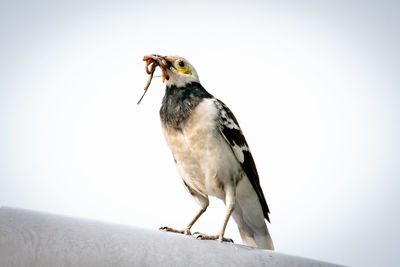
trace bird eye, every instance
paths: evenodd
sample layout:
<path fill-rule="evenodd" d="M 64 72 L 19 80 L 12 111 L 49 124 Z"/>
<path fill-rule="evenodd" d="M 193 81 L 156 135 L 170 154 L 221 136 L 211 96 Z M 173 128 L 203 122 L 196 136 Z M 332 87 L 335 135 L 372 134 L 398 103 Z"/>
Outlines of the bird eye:
<path fill-rule="evenodd" d="M 185 65 L 185 63 L 183 61 L 179 61 L 178 63 L 179 67 L 183 68 Z"/>

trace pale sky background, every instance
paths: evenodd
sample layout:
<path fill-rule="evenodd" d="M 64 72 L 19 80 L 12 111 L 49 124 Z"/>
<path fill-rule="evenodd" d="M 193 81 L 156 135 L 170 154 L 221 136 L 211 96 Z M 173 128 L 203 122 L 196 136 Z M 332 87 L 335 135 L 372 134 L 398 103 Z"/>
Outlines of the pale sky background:
<path fill-rule="evenodd" d="M 175 169 L 172 157 L 162 135 L 158 114 L 164 88 L 160 78 L 154 80 L 140 106 L 136 105 L 148 77 L 144 70 L 143 54 L 182 55 L 195 66 L 203 86 L 232 109 L 239 121 L 255 158 L 264 192 L 271 211 L 270 231 L 277 251 L 290 254 L 355 266 L 399 266 L 400 184 L 400 63 L 400 5 L 395 1 L 234 1 L 230 2 L 206 1 L 89 2 L 73 1 L 0 1 L 0 205 L 24 208 L 155 229 L 161 226 L 184 227 L 198 210 L 198 206 L 186 191 Z M 221 227 L 225 212 L 222 201 L 212 198 L 209 208 L 192 230 L 215 234 Z M 235 223 L 231 220 L 226 235 L 241 243 Z"/>

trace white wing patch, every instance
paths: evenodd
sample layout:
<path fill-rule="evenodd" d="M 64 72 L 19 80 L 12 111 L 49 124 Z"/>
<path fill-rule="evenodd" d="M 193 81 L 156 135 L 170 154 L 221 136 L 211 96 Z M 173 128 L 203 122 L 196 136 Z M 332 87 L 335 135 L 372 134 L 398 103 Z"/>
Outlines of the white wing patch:
<path fill-rule="evenodd" d="M 240 163 L 243 163 L 244 161 L 244 155 L 243 151 L 248 151 L 248 147 L 246 146 L 239 146 L 235 143 L 233 147 L 232 148 L 233 151 L 236 157 Z"/>
<path fill-rule="evenodd" d="M 216 99 L 213 100 L 217 108 L 220 122 L 220 130 L 222 134 L 227 141 L 230 145 L 237 159 L 241 164 L 245 160 L 243 151 L 250 151 L 247 145 L 242 132 L 236 120 L 231 113 L 223 103 Z"/>
<path fill-rule="evenodd" d="M 216 99 L 215 100 L 215 105 L 216 105 L 219 112 L 219 115 L 221 119 L 224 126 L 229 128 L 230 129 L 235 129 L 240 131 L 240 128 L 235 122 L 227 113 L 221 102 Z"/>

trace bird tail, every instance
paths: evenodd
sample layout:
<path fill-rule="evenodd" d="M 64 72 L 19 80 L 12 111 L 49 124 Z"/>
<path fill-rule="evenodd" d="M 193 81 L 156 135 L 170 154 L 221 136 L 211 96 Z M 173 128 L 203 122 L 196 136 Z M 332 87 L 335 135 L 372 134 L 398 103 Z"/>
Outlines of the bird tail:
<path fill-rule="evenodd" d="M 232 216 L 236 223 L 237 223 L 242 240 L 244 245 L 272 250 L 274 250 L 273 242 L 268 230 L 260 203 L 256 194 L 248 194 L 240 196 L 240 192 L 236 199 L 235 208 L 232 214 Z"/>
<path fill-rule="evenodd" d="M 267 228 L 267 232 L 263 234 L 259 235 L 255 235 L 254 233 L 250 234 L 246 232 L 243 228 L 238 227 L 242 240 L 243 244 L 249 246 L 266 249 L 270 250 L 274 250 L 274 246 L 270 235 Z"/>

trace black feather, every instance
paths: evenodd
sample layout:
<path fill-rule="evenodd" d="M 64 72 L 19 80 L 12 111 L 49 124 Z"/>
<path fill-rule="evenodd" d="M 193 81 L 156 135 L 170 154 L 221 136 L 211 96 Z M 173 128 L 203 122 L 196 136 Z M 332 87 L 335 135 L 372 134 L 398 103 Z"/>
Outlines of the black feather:
<path fill-rule="evenodd" d="M 168 126 L 177 130 L 181 130 L 185 123 L 191 115 L 193 111 L 201 101 L 205 98 L 212 98 L 212 95 L 205 90 L 200 83 L 195 82 L 187 84 L 183 87 L 177 87 L 174 85 L 167 87 L 162 103 L 160 111 L 161 122 Z"/>
<path fill-rule="evenodd" d="M 243 163 L 239 161 L 251 184 L 259 199 L 263 212 L 265 218 L 270 222 L 269 215 L 269 209 L 266 201 L 260 184 L 259 177 L 255 164 L 254 160 L 251 153 L 248 149 L 248 145 L 237 121 L 237 120 L 231 110 L 221 101 L 218 100 L 220 105 L 217 104 L 217 108 L 219 109 L 221 121 L 220 129 L 222 134 L 231 146 L 232 147 L 236 145 L 244 148 L 242 150 L 244 157 Z"/>

